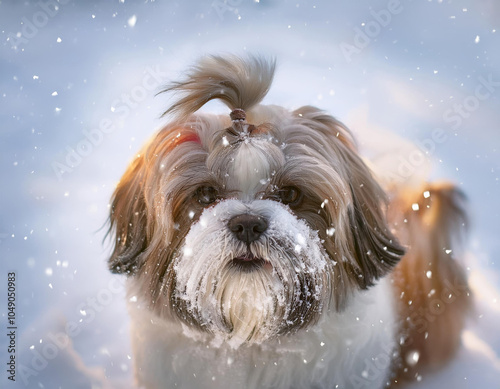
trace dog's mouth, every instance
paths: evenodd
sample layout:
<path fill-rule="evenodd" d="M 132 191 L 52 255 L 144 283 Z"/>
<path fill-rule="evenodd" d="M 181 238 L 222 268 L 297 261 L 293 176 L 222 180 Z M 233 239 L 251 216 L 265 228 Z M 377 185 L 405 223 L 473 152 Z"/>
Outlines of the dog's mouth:
<path fill-rule="evenodd" d="M 233 258 L 232 263 L 238 270 L 245 272 L 251 272 L 259 269 L 263 269 L 268 267 L 272 268 L 270 262 L 262 258 L 257 257 L 250 253 L 248 253 L 243 255 Z"/>

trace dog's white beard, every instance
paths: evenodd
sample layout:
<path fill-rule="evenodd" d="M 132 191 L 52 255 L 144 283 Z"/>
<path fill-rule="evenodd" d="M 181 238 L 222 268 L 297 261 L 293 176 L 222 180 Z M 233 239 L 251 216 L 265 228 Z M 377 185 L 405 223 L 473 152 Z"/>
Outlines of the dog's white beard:
<path fill-rule="evenodd" d="M 177 313 L 188 317 L 214 336 L 212 342 L 217 345 L 225 341 L 235 349 L 245 342 L 257 343 L 300 327 L 305 323 L 316 320 L 323 306 L 330 302 L 334 263 L 324 254 L 317 232 L 313 231 L 302 221 L 293 216 L 287 207 L 270 200 L 261 200 L 246 203 L 236 200 L 226 200 L 204 211 L 187 235 L 181 253 L 174 262 L 176 277 L 175 299 L 183 302 L 187 312 Z M 250 251 L 255 257 L 264 259 L 269 263 L 246 272 L 233 263 L 233 259 L 248 254 L 247 246 L 235 238 L 226 226 L 231 217 L 245 213 L 255 214 L 266 218 L 270 222 L 267 230 L 257 241 L 250 243 Z"/>
<path fill-rule="evenodd" d="M 260 270 L 253 273 L 243 273 L 236 269 L 231 269 L 225 273 L 221 283 L 222 287 L 216 288 L 215 303 L 217 308 L 222 310 L 219 315 L 223 318 L 224 323 L 230 323 L 231 333 L 228 343 L 235 348 L 246 340 L 261 341 L 263 337 L 268 337 L 277 325 L 273 322 L 280 316 L 277 311 L 281 310 L 284 306 L 283 300 L 285 295 L 283 286 L 275 281 L 271 274 Z"/>

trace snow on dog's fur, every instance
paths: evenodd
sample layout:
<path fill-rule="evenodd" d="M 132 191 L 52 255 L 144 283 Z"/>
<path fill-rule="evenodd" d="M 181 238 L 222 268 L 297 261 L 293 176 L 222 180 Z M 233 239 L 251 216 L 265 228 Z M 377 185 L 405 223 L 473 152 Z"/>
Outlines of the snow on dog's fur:
<path fill-rule="evenodd" d="M 355 387 L 378 388 L 412 378 L 450 358 L 456 348 L 469 303 L 466 280 L 456 261 L 448 253 L 455 241 L 455 228 L 466 222 L 458 191 L 450 185 L 422 183 L 422 187 L 387 186 L 388 197 L 358 153 L 352 134 L 342 123 L 317 108 L 306 106 L 293 111 L 259 104 L 269 89 L 274 73 L 274 63 L 257 58 L 207 57 L 188 73 L 185 80 L 171 85 L 167 90 L 181 94 L 175 104 L 165 112 L 176 117 L 153 137 L 133 161 L 114 192 L 110 219 L 116 245 L 109 262 L 112 271 L 127 275 L 137 383 L 148 388 L 207 388 L 234 387 L 313 388 Z M 414 314 L 429 304 L 425 296 L 432 289 L 441 291 L 452 275 L 464 288 L 450 309 L 438 317 L 427 333 L 422 335 Z M 220 99 L 232 110 L 230 115 L 210 115 L 195 112 L 211 99 Z M 457 323 L 451 332 L 442 328 L 451 322 Z M 432 282 L 426 275 L 432 267 Z"/>

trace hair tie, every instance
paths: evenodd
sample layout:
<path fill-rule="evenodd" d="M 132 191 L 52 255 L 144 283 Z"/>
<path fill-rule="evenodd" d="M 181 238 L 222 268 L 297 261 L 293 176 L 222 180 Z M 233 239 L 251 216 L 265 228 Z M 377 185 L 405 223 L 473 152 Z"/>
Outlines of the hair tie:
<path fill-rule="evenodd" d="M 230 117 L 233 122 L 237 121 L 238 122 L 242 122 L 246 121 L 246 114 L 244 110 L 239 108 L 236 109 L 235 109 L 230 113 Z"/>

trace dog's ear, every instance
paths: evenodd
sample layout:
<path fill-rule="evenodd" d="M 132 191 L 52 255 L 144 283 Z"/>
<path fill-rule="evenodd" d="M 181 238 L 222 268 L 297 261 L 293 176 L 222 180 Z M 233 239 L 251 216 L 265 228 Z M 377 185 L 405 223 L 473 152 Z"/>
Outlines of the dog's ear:
<path fill-rule="evenodd" d="M 385 194 L 373 177 L 369 169 L 355 153 L 348 152 L 350 172 L 350 186 L 352 202 L 348 210 L 351 242 L 350 249 L 354 261 L 348 262 L 349 272 L 353 273 L 358 284 L 363 290 L 372 285 L 374 281 L 388 273 L 399 261 L 405 252 L 390 230 L 386 220 L 386 216 L 383 208 L 386 203 Z"/>
<path fill-rule="evenodd" d="M 147 225 L 147 212 L 143 189 L 145 177 L 144 157 L 140 154 L 129 166 L 116 188 L 112 198 L 110 214 L 109 218 L 110 222 L 110 228 L 108 233 L 114 234 L 114 249 L 108 263 L 111 271 L 117 273 L 134 274 L 138 267 L 140 267 L 140 254 L 146 249 L 147 245 L 146 231 Z"/>
<path fill-rule="evenodd" d="M 201 145 L 201 140 L 197 133 L 191 128 L 184 128 L 174 123 L 165 127 L 158 133 L 151 140 L 132 161 L 120 181 L 112 197 L 109 220 L 110 227 L 108 233 L 114 236 L 114 249 L 108 263 L 111 271 L 115 273 L 135 274 L 144 265 L 146 249 L 150 255 L 163 242 L 172 239 L 168 234 L 174 228 L 166 227 L 164 222 L 158 223 L 157 214 L 170 218 L 171 211 L 162 208 L 163 201 L 162 197 L 161 182 L 163 178 L 168 179 L 168 172 L 175 172 L 174 163 L 180 160 L 186 149 L 182 149 L 176 153 L 172 153 L 175 148 L 188 143 L 193 142 Z"/>
<path fill-rule="evenodd" d="M 305 106 L 293 112 L 301 122 L 313 129 L 330 141 L 332 147 L 317 150 L 326 158 L 331 160 L 333 165 L 349 184 L 347 196 L 351 200 L 347 212 L 347 222 L 341 225 L 348 225 L 344 234 L 335 234 L 336 246 L 331 253 L 332 257 L 341 259 L 346 271 L 359 285 L 363 289 L 373 285 L 374 281 L 386 274 L 394 267 L 404 254 L 404 250 L 390 231 L 386 221 L 386 216 L 383 208 L 386 203 L 385 193 L 373 177 L 369 169 L 359 156 L 355 140 L 349 129 L 333 117 L 315 107 Z M 332 155 L 326 155 L 328 150 Z M 344 248 L 345 241 L 349 242 Z"/>

